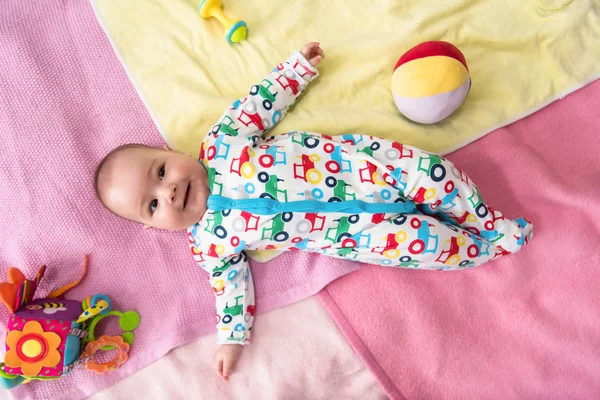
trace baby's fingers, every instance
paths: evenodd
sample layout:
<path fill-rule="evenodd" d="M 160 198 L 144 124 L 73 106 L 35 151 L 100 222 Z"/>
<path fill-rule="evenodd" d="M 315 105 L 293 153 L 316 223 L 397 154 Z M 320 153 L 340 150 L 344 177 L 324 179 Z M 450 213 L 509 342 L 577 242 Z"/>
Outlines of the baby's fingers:
<path fill-rule="evenodd" d="M 214 362 L 214 366 L 216 371 L 218 375 L 225 379 L 226 379 L 223 373 L 224 365 L 224 359 L 223 361 L 222 357 L 216 357 Z"/>
<path fill-rule="evenodd" d="M 304 50 L 310 51 L 319 47 L 320 43 L 318 42 L 309 42 L 303 47 L 303 51 Z"/>
<path fill-rule="evenodd" d="M 227 358 L 223 361 L 222 375 L 225 380 L 228 380 L 230 375 L 233 371 L 234 367 L 234 360 Z"/>
<path fill-rule="evenodd" d="M 309 62 L 313 67 L 319 64 L 322 59 L 322 57 L 323 56 L 319 55 L 315 57 L 314 57 L 309 60 Z"/>
<path fill-rule="evenodd" d="M 302 55 L 307 59 L 310 59 L 316 53 L 319 48 L 319 43 L 317 42 L 310 42 L 303 47 L 301 51 Z"/>

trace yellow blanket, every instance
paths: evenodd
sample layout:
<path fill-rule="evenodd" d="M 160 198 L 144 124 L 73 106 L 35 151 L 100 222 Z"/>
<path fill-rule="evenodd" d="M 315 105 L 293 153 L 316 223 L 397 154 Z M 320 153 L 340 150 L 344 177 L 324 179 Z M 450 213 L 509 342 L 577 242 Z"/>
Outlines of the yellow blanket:
<path fill-rule="evenodd" d="M 320 41 L 326 56 L 319 67 L 321 75 L 273 133 L 295 130 L 315 131 L 332 135 L 350 132 L 367 134 L 392 139 L 444 154 L 463 146 L 499 127 L 529 114 L 600 76 L 600 3 L 596 0 L 370 0 L 306 0 L 300 1 L 264 0 L 224 0 L 224 13 L 245 19 L 248 25 L 248 39 L 238 45 L 227 44 L 218 21 L 201 19 L 196 10 L 198 3 L 190 0 L 90 0 L 112 44 L 165 139 L 172 147 L 195 154 L 205 133 L 232 101 L 245 93 L 274 66 L 308 41 Z M 433 126 L 423 126 L 407 121 L 397 112 L 390 89 L 392 68 L 401 54 L 416 44 L 429 40 L 444 40 L 455 44 L 465 55 L 471 72 L 472 88 L 463 106 L 447 120 Z"/>

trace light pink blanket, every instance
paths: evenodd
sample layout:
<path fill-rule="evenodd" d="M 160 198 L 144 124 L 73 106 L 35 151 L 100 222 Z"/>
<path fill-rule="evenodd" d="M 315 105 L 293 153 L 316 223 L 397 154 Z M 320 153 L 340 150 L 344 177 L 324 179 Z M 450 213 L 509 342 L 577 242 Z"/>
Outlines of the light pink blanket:
<path fill-rule="evenodd" d="M 514 256 L 506 257 L 481 268 L 460 272 L 425 272 L 367 267 L 330 285 L 319 295 L 351 344 L 375 374 L 391 399 L 600 399 L 600 148 L 600 85 L 598 81 L 537 113 L 450 155 L 451 159 L 477 182 L 485 199 L 511 218 L 526 216 L 536 225 L 533 243 Z"/>
<path fill-rule="evenodd" d="M 214 330 L 214 300 L 205 274 L 194 264 L 183 233 L 172 234 L 150 230 L 145 231 L 139 226 L 121 221 L 102 209 L 94 197 L 92 184 L 95 165 L 108 150 L 122 143 L 134 141 L 160 145 L 160 136 L 120 65 L 86 1 L 37 2 L 18 0 L 4 0 L 0 9 L 0 225 L 0 279 L 5 281 L 7 268 L 13 264 L 31 277 L 43 262 L 49 268 L 38 295 L 42 295 L 79 277 L 84 253 L 91 254 L 91 269 L 85 282 L 69 294 L 68 298 L 79 299 L 99 292 L 110 296 L 117 310 L 138 310 L 142 318 L 129 361 L 118 371 L 102 376 L 80 369 L 60 381 L 23 385 L 10 393 L 17 398 L 77 399 L 87 396 L 159 358 L 172 348 Z M 260 312 L 295 301 L 315 293 L 329 282 L 358 266 L 309 255 L 288 254 L 254 269 Z M 4 327 L 9 315 L 2 306 L 0 313 L 0 323 Z"/>
<path fill-rule="evenodd" d="M 183 399 L 204 400 L 280 400 L 284 399 L 315 400 L 348 399 L 383 400 L 387 397 L 369 369 L 361 362 L 316 297 L 312 297 L 295 304 L 266 313 L 256 320 L 254 342 L 244 350 L 236 370 L 227 383 L 215 374 L 212 358 L 215 347 L 215 335 L 206 336 L 174 350 L 160 360 L 94 396 L 88 400 L 131 400 L 134 393 L 136 398 L 147 400 Z"/>

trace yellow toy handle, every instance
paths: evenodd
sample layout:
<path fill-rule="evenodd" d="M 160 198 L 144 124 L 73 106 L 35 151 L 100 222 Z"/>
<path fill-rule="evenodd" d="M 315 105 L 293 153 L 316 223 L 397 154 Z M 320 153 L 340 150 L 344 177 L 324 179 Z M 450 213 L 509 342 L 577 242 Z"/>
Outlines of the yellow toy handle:
<path fill-rule="evenodd" d="M 235 21 L 228 18 L 224 13 L 222 9 L 222 0 L 202 0 L 198 7 L 198 11 L 201 17 L 206 19 L 211 18 L 215 18 L 224 26 L 226 39 L 229 43 L 237 43 L 242 41 L 247 36 L 247 29 L 246 22 L 242 20 Z"/>
<path fill-rule="evenodd" d="M 111 303 L 108 297 L 100 294 L 99 294 L 92 297 L 89 304 L 87 309 L 82 313 L 76 321 L 76 323 L 81 323 L 87 320 L 100 314 L 106 314 L 112 309 Z"/>

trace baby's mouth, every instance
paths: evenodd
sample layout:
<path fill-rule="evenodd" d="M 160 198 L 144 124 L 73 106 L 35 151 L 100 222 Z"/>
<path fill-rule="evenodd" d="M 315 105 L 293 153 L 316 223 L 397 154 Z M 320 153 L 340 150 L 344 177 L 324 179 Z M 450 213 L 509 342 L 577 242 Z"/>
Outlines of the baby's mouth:
<path fill-rule="evenodd" d="M 188 185 L 186 191 L 183 205 L 183 209 L 185 209 L 186 206 L 189 198 L 190 189 L 191 185 L 191 183 L 188 183 Z"/>

